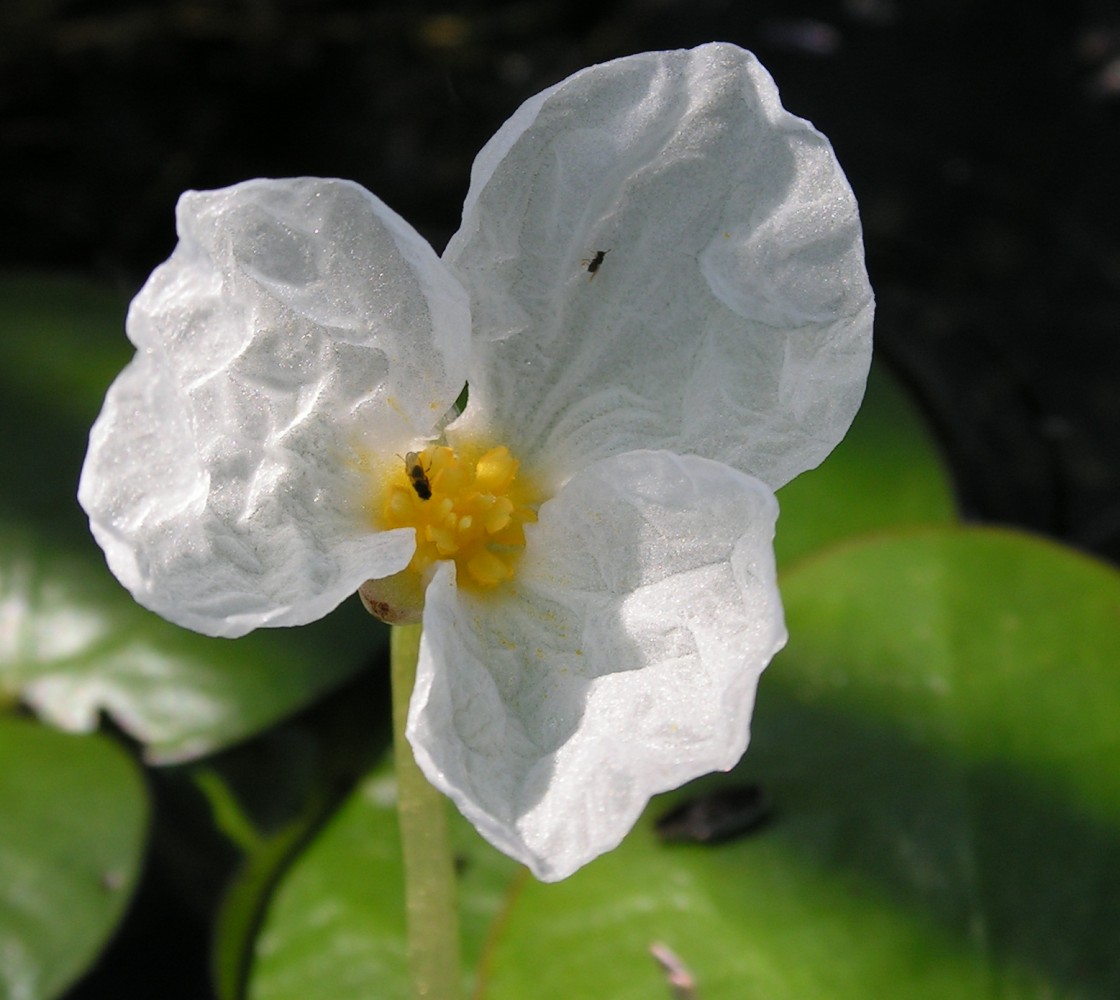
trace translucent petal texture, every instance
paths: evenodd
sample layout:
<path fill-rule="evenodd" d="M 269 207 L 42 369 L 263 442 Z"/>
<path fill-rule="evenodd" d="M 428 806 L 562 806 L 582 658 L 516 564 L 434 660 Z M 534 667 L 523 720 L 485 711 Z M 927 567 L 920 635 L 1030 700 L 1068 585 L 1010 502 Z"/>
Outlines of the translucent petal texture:
<path fill-rule="evenodd" d="M 514 585 L 501 597 L 476 598 L 455 589 L 453 568 L 441 567 L 428 591 L 418 677 L 410 711 L 409 736 L 421 766 L 487 839 L 547 880 L 558 880 L 620 842 L 652 795 L 700 774 L 733 766 L 746 748 L 758 676 L 786 639 L 771 545 L 778 506 L 764 484 L 717 462 L 659 452 L 635 452 L 598 462 L 577 474 L 540 512 Z"/>
<path fill-rule="evenodd" d="M 643 54 L 588 68 L 525 103 L 476 158 L 461 228 L 443 255 L 470 289 L 478 350 L 472 362 L 470 424 L 482 423 L 517 454 L 548 456 L 548 473 L 559 481 L 589 460 L 642 447 L 701 454 L 758 476 L 775 489 L 822 459 L 843 436 L 860 401 L 870 356 L 873 301 L 865 269 L 857 205 L 827 140 L 808 123 L 783 110 L 773 81 L 750 53 L 725 43 L 690 50 Z"/>
<path fill-rule="evenodd" d="M 140 603 L 179 624 L 212 635 L 238 636 L 258 626 L 299 624 L 321 617 L 368 578 L 395 572 L 407 564 L 414 547 L 412 531 L 374 533 L 365 510 L 367 484 L 360 467 L 373 449 L 389 455 L 432 429 L 462 389 L 469 346 L 469 309 L 465 292 L 423 239 L 377 199 L 350 181 L 307 179 L 253 181 L 219 191 L 186 193 L 177 207 L 179 243 L 170 259 L 155 271 L 130 308 L 127 327 L 138 353 L 112 386 L 92 433 L 78 496 L 114 572 Z"/>

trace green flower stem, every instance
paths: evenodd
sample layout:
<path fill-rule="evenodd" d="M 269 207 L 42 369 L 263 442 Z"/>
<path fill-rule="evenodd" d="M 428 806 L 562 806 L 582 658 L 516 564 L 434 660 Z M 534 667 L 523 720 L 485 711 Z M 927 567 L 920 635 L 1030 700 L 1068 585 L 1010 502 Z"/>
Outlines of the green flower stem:
<path fill-rule="evenodd" d="M 455 875 L 448 829 L 446 803 L 442 795 L 431 786 L 415 762 L 405 731 L 409 703 L 415 682 L 421 626 L 393 626 L 391 640 L 391 672 L 393 696 L 394 753 L 398 792 L 398 809 L 404 864 L 407 926 L 413 1000 L 461 1000 L 458 921 L 455 897 Z"/>

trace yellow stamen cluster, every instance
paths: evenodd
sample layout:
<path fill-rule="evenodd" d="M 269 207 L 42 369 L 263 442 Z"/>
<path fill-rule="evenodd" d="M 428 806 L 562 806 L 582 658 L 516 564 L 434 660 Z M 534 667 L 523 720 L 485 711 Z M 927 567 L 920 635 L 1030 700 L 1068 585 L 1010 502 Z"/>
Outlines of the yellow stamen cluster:
<path fill-rule="evenodd" d="M 436 560 L 453 559 L 458 565 L 458 585 L 491 588 L 513 576 L 517 559 L 525 547 L 524 524 L 536 521 L 536 499 L 530 486 L 516 476 L 520 465 L 505 446 L 495 447 L 475 457 L 441 446 L 432 446 L 419 453 L 409 453 L 388 484 L 381 511 L 381 523 L 384 528 L 415 527 L 418 548 L 407 570 L 423 576 Z"/>

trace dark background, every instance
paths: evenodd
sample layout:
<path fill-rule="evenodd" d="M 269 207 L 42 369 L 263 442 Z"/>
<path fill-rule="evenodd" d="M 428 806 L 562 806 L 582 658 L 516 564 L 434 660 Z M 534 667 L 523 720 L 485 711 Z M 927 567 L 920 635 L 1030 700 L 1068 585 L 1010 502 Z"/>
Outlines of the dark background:
<path fill-rule="evenodd" d="M 736 2 L 732 0 L 636 0 L 403 3 L 183 0 L 168 3 L 5 0 L 0 7 L 0 267 L 81 271 L 131 294 L 174 244 L 173 205 L 181 189 L 224 185 L 254 176 L 329 175 L 353 178 L 386 199 L 440 249 L 455 228 L 474 152 L 524 98 L 585 65 L 637 51 L 728 39 L 756 51 L 775 76 L 788 109 L 815 122 L 832 140 L 862 205 L 870 272 L 878 300 L 878 351 L 913 388 L 946 447 L 965 516 L 1037 529 L 1113 559 L 1120 557 L 1120 8 L 1112 2 L 1019 3 L 996 0 L 832 0 L 828 2 Z"/>
<path fill-rule="evenodd" d="M 328 175 L 352 178 L 380 195 L 441 249 L 455 227 L 476 150 L 523 99 L 585 65 L 634 52 L 726 39 L 755 50 L 776 78 L 788 109 L 811 120 L 831 138 L 861 202 L 871 277 L 878 297 L 877 350 L 914 392 L 943 443 L 965 517 L 1025 526 L 1118 561 L 1120 552 L 1120 8 L 1109 2 L 1021 3 L 992 0 L 839 0 L 778 3 L 728 0 L 644 0 L 369 3 L 298 0 L 181 0 L 167 3 L 0 0 L 0 269 L 78 272 L 130 296 L 174 245 L 173 208 L 181 189 L 221 186 L 255 176 Z M 152 863 L 132 916 L 101 964 L 72 994 L 72 1000 L 109 996 L 202 997 L 209 923 L 161 881 L 171 868 Z"/>

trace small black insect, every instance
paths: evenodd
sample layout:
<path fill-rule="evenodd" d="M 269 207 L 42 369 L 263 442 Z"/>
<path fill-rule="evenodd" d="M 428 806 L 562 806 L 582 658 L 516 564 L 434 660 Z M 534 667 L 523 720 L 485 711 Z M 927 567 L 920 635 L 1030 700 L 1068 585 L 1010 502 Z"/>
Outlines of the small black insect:
<path fill-rule="evenodd" d="M 432 495 L 431 485 L 426 471 L 422 465 L 419 453 L 409 451 L 404 457 L 407 474 L 418 497 L 423 501 L 430 499 Z"/>
<path fill-rule="evenodd" d="M 758 785 L 737 785 L 698 795 L 679 804 L 660 817 L 655 824 L 656 833 L 664 841 L 716 844 L 737 838 L 757 828 L 769 819 L 772 809 L 770 799 Z"/>
<path fill-rule="evenodd" d="M 612 250 L 608 249 L 606 250 L 597 250 L 592 258 L 586 258 L 580 261 L 590 275 L 589 280 L 593 280 L 604 262 L 605 256 Z"/>

